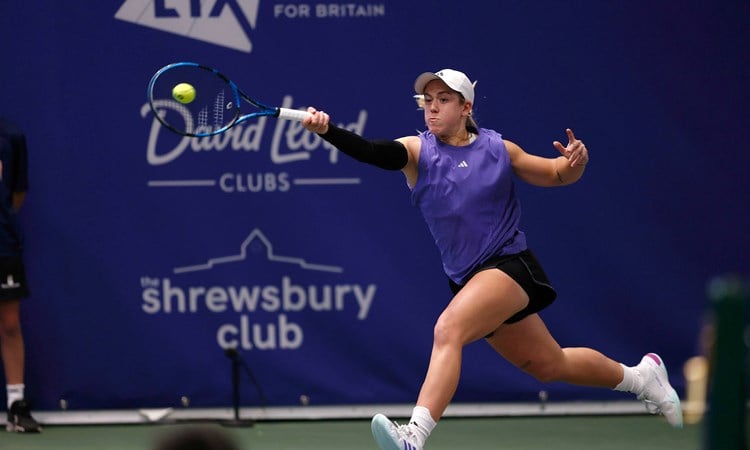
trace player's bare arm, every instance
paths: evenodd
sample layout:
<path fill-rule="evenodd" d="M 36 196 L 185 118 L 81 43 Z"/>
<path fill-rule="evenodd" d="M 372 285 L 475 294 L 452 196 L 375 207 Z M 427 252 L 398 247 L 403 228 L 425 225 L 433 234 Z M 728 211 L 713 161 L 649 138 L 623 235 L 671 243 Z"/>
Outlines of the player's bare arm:
<path fill-rule="evenodd" d="M 401 169 L 405 176 L 408 184 L 413 189 L 417 180 L 419 155 L 421 146 L 421 142 L 418 136 L 408 136 L 397 139 L 395 139 L 406 147 L 408 158 L 406 165 Z"/>
<path fill-rule="evenodd" d="M 567 129 L 568 145 L 564 146 L 558 141 L 554 141 L 553 145 L 562 155 L 556 158 L 546 158 L 526 153 L 520 146 L 509 140 L 504 141 L 510 157 L 514 172 L 524 181 L 535 186 L 549 187 L 572 184 L 580 179 L 584 171 L 585 166 L 588 161 L 588 152 L 582 141 L 576 138 L 571 129 Z"/>

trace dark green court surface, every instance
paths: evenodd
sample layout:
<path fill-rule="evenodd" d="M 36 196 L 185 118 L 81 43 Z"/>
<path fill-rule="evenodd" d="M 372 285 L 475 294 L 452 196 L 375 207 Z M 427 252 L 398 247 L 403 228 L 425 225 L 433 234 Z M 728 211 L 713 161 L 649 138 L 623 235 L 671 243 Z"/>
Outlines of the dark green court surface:
<path fill-rule="evenodd" d="M 658 450 L 669 449 L 696 450 L 700 448 L 700 425 L 691 425 L 681 429 L 672 429 L 663 418 L 654 416 L 603 416 L 591 417 L 566 416 L 562 417 L 450 418 L 442 420 L 428 442 L 425 450 L 466 450 L 470 449 L 537 450 Z M 47 426 L 40 435 L 23 435 L 6 433 L 0 437 L 0 449 L 17 450 L 148 450 L 153 448 L 156 438 L 164 433 L 180 432 L 190 427 L 214 427 L 232 436 L 243 450 L 280 450 L 305 449 L 328 450 L 377 449 L 371 437 L 368 420 L 332 421 L 260 422 L 251 427 L 233 428 L 210 423 L 158 425 L 101 425 Z"/>

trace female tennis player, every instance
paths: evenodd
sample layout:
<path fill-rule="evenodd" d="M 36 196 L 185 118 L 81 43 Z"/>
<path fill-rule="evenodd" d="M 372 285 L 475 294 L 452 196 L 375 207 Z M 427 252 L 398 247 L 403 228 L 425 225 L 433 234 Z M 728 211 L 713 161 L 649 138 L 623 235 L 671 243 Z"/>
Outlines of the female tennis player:
<path fill-rule="evenodd" d="M 423 102 L 424 118 L 428 130 L 418 135 L 389 140 L 369 140 L 331 124 L 329 114 L 311 107 L 303 125 L 355 159 L 389 170 L 401 170 L 405 175 L 414 204 L 420 209 L 438 247 L 454 296 L 436 321 L 429 367 L 409 423 L 399 426 L 380 413 L 371 420 L 374 438 L 382 450 L 420 450 L 452 399 L 459 381 L 463 346 L 484 337 L 496 352 L 520 369 L 543 382 L 557 381 L 634 393 L 649 406 L 652 413 L 661 412 L 673 427 L 683 426 L 679 397 L 669 383 L 666 369 L 659 355 L 650 352 L 634 367 L 625 366 L 590 348 L 561 348 L 549 332 L 538 313 L 555 300 L 556 292 L 527 244 L 526 237 L 519 227 L 520 210 L 512 176 L 534 186 L 549 187 L 572 184 L 580 179 L 589 160 L 589 153 L 583 142 L 567 129 L 567 146 L 557 141 L 552 143 L 561 155 L 548 158 L 530 154 L 495 131 L 478 127 L 473 118 L 474 86 L 463 72 L 450 69 L 420 74 L 415 83 L 415 92 Z"/>

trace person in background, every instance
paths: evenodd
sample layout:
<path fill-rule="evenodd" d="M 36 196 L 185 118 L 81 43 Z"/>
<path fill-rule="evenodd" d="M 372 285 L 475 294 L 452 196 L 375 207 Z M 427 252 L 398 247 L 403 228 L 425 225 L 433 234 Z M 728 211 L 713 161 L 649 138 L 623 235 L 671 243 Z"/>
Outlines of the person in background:
<path fill-rule="evenodd" d="M 32 417 L 30 404 L 25 397 L 24 371 L 25 367 L 25 349 L 20 320 L 20 307 L 21 299 L 28 297 L 30 293 L 27 283 L 22 255 L 23 247 L 23 239 L 17 214 L 25 198 L 28 186 L 26 137 L 20 128 L 4 118 L 0 118 L 0 348 L 7 387 L 7 431 L 32 433 L 41 432 L 41 425 Z"/>
<path fill-rule="evenodd" d="M 384 169 L 402 171 L 411 192 L 412 202 L 419 208 L 438 247 L 453 296 L 435 323 L 430 362 L 410 422 L 405 425 L 397 425 L 380 413 L 372 419 L 372 434 L 382 450 L 421 450 L 455 394 L 459 382 L 463 347 L 482 338 L 501 356 L 520 369 L 543 382 L 557 381 L 634 393 L 656 412 L 661 412 L 674 427 L 682 427 L 682 415 L 679 397 L 669 383 L 666 368 L 661 358 L 653 353 L 646 354 L 637 366 L 626 366 L 589 347 L 561 348 L 538 313 L 554 301 L 557 294 L 529 246 L 520 225 L 521 210 L 514 185 L 514 177 L 535 186 L 552 187 L 573 184 L 581 178 L 589 159 L 588 149 L 570 128 L 566 130 L 568 143 L 552 142 L 558 157 L 541 157 L 527 153 L 517 144 L 505 139 L 496 131 L 478 127 L 473 118 L 474 85 L 464 73 L 453 69 L 445 69 L 434 73 L 426 71 L 415 80 L 415 93 L 423 108 L 427 132 L 392 140 L 369 140 L 331 124 L 329 114 L 311 107 L 303 125 L 351 157 Z M 363 85 L 363 89 L 377 89 L 375 83 Z"/>

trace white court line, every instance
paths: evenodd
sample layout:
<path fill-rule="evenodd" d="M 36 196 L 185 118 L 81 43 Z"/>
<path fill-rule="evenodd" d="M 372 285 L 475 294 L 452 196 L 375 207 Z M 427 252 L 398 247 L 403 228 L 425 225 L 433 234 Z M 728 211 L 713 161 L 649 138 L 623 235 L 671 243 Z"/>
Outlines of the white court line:
<path fill-rule="evenodd" d="M 519 417 L 595 415 L 647 415 L 645 408 L 640 401 L 590 402 L 550 402 L 545 405 L 533 402 L 525 403 L 451 404 L 447 409 L 444 417 Z M 392 418 L 409 418 L 414 404 L 380 404 L 352 405 L 333 406 L 245 407 L 240 408 L 240 417 L 258 420 L 303 420 L 348 419 L 368 419 L 377 413 L 383 413 Z M 145 410 L 84 410 L 82 411 L 34 411 L 34 417 L 42 423 L 49 425 L 151 423 Z M 162 420 L 230 420 L 233 416 L 233 408 L 169 408 L 169 412 L 158 418 Z"/>

